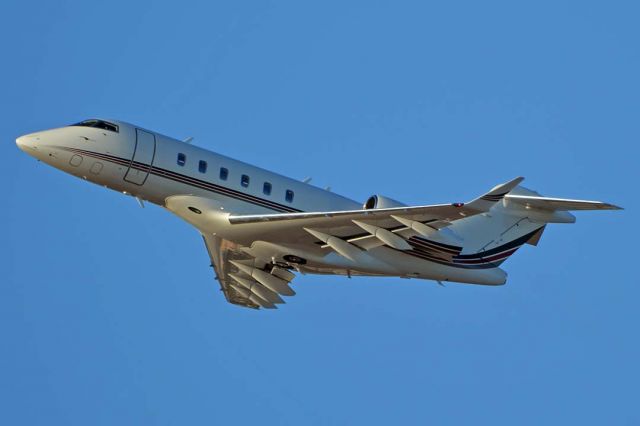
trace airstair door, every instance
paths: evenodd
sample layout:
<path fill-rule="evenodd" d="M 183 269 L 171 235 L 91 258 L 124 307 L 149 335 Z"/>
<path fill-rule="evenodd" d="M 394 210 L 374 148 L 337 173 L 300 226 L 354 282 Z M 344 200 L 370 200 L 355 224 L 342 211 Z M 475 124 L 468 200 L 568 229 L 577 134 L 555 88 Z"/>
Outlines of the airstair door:
<path fill-rule="evenodd" d="M 136 144 L 132 160 L 123 180 L 139 185 L 143 185 L 148 177 L 155 156 L 156 142 L 154 134 L 140 129 L 136 129 Z"/>

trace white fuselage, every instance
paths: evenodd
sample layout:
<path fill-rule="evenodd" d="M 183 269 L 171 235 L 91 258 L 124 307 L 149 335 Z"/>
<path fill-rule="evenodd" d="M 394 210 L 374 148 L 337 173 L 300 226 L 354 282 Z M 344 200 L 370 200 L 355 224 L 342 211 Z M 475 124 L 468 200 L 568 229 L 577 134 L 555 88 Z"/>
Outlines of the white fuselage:
<path fill-rule="evenodd" d="M 18 138 L 17 143 L 25 152 L 50 165 L 78 177 L 165 207 L 169 198 L 178 195 L 192 195 L 208 198 L 215 207 L 222 212 L 245 215 L 291 212 L 316 212 L 361 209 L 361 203 L 307 184 L 130 124 L 109 120 L 118 125 L 118 131 L 82 126 L 69 126 L 35 133 Z M 474 269 L 456 268 L 422 259 L 385 247 L 378 247 L 368 252 L 375 262 L 354 267 L 336 253 L 315 257 L 308 266 L 313 273 L 351 273 L 367 275 L 387 275 L 484 284 L 504 284 L 507 275 L 500 268 Z M 200 232 L 214 232 L 223 237 L 250 246 L 254 240 L 246 231 L 246 226 L 239 234 L 235 227 L 221 221 L 219 228 Z M 295 247 L 295 241 L 288 241 L 283 235 L 283 244 Z"/>

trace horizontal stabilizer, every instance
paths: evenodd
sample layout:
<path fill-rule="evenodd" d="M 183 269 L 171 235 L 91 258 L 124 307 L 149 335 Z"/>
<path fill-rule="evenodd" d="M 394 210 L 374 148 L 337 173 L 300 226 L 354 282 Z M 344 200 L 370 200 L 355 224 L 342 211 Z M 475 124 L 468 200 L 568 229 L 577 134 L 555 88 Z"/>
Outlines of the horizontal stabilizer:
<path fill-rule="evenodd" d="M 578 200 L 543 197 L 516 195 L 506 195 L 506 199 L 508 203 L 514 203 L 522 205 L 528 208 L 532 208 L 552 211 L 556 210 L 560 211 L 579 210 L 621 210 L 622 208 L 611 204 L 598 201 Z"/>

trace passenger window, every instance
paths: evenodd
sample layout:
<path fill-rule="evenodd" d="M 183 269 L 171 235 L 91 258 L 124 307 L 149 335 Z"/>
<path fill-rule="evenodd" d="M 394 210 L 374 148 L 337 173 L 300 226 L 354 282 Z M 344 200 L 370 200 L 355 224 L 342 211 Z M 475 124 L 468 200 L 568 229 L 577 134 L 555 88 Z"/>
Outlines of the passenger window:
<path fill-rule="evenodd" d="M 248 187 L 249 185 L 250 179 L 248 175 L 242 175 L 241 178 L 241 185 L 244 187 Z"/>
<path fill-rule="evenodd" d="M 271 183 L 267 182 L 264 182 L 263 187 L 263 193 L 266 195 L 270 195 L 272 190 L 272 186 Z"/>
<path fill-rule="evenodd" d="M 294 197 L 294 192 L 291 190 L 286 190 L 285 196 L 285 200 L 290 203 L 293 201 Z"/>
<path fill-rule="evenodd" d="M 182 153 L 178 153 L 177 158 L 177 164 L 180 166 L 184 166 L 186 163 L 186 155 Z"/>
<path fill-rule="evenodd" d="M 227 168 L 221 167 L 219 176 L 221 180 L 226 180 L 228 179 L 228 175 L 229 173 Z"/>
<path fill-rule="evenodd" d="M 199 171 L 202 173 L 206 173 L 207 169 L 207 162 L 202 160 L 200 160 L 199 163 Z"/>

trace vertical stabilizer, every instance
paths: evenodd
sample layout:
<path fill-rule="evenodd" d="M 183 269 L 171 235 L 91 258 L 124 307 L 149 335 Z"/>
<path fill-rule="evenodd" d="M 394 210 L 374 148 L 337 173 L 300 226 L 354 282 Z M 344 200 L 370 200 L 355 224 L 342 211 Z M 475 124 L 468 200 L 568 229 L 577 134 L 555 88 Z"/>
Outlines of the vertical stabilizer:
<path fill-rule="evenodd" d="M 575 223 L 575 217 L 568 210 L 604 210 L 621 209 L 614 205 L 597 201 L 576 200 L 544 197 L 532 190 L 519 186 L 515 186 L 502 196 L 501 202 L 494 204 L 488 211 L 461 221 L 457 221 L 451 224 L 450 229 L 462 237 L 464 241 L 462 253 L 457 257 L 457 262 L 472 261 L 479 265 L 486 261 L 488 265 L 497 266 L 518 250 L 523 244 L 538 245 L 547 223 Z"/>

